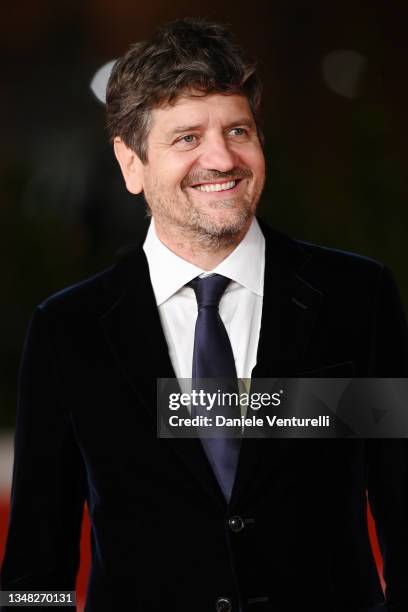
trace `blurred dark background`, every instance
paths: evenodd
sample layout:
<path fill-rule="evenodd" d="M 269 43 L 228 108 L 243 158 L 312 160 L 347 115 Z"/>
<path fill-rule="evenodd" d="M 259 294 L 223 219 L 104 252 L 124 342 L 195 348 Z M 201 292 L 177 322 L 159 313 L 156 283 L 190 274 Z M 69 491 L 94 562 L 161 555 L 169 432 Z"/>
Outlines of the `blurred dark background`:
<path fill-rule="evenodd" d="M 204 5 L 195 0 L 153 0 L 147 3 L 99 0 L 55 2 L 37 0 L 3 6 L 0 33 L 2 51 L 0 213 L 1 274 L 0 359 L 0 428 L 10 428 L 14 425 L 18 366 L 29 318 L 35 305 L 50 294 L 114 263 L 122 246 L 138 241 L 145 229 L 143 202 L 127 193 L 107 139 L 103 107 L 90 85 L 101 66 L 123 54 L 130 43 L 148 37 L 159 23 L 182 16 L 203 16 L 230 24 L 246 48 L 257 57 L 265 86 L 264 105 L 268 182 L 259 213 L 278 228 L 298 238 L 356 252 L 384 261 L 394 271 L 404 302 L 408 305 L 407 172 L 407 44 L 408 4 L 404 1 L 345 2 L 273 0 L 263 3 L 225 0 L 221 3 L 209 0 Z"/>

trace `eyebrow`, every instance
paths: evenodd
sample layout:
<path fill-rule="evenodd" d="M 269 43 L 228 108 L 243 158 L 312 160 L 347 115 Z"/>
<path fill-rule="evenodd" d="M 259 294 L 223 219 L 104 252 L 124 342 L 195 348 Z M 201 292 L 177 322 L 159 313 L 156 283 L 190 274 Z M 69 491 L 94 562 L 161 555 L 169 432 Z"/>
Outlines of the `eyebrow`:
<path fill-rule="evenodd" d="M 167 133 L 167 137 L 172 137 L 180 133 L 194 131 L 198 130 L 202 127 L 199 123 L 195 125 L 181 125 L 176 127 L 172 130 Z M 247 117 L 243 117 L 228 123 L 225 127 L 225 129 L 229 129 L 233 127 L 244 126 L 250 128 L 254 128 L 254 120 Z"/>
<path fill-rule="evenodd" d="M 167 133 L 168 136 L 172 136 L 185 132 L 194 131 L 200 128 L 201 127 L 198 123 L 197 125 L 190 126 L 192 125 L 184 125 L 178 126 L 172 130 Z"/>

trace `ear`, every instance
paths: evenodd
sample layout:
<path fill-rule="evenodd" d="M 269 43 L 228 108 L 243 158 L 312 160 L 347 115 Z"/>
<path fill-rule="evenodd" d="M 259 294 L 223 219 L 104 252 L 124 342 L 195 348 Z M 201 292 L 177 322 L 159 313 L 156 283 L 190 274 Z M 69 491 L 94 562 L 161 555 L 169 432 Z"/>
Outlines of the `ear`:
<path fill-rule="evenodd" d="M 114 149 L 114 152 L 120 166 L 127 188 L 130 193 L 137 194 L 141 193 L 143 189 L 143 183 L 142 179 L 143 175 L 143 164 L 135 152 L 125 144 L 120 137 L 115 137 L 113 145 Z"/>

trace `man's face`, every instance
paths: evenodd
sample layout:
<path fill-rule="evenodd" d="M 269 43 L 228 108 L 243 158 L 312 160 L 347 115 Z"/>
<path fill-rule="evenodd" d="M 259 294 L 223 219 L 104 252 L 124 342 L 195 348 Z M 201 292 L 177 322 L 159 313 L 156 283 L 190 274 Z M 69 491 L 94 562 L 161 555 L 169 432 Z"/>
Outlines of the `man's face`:
<path fill-rule="evenodd" d="M 152 126 L 148 136 L 147 149 L 148 162 L 142 168 L 143 192 L 155 219 L 164 227 L 172 226 L 199 237 L 226 238 L 236 236 L 247 226 L 254 213 L 263 188 L 265 176 L 265 163 L 254 120 L 246 96 L 213 94 L 204 96 L 185 95 L 179 98 L 175 104 L 152 110 Z"/>

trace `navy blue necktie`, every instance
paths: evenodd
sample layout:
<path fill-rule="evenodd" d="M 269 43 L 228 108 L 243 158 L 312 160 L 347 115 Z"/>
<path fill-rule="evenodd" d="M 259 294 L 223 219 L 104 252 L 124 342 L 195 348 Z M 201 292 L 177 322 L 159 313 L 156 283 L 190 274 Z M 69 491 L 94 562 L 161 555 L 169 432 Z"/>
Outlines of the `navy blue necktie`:
<path fill-rule="evenodd" d="M 192 375 L 194 388 L 203 388 L 203 379 L 223 379 L 205 384 L 205 390 L 233 391 L 238 394 L 237 377 L 232 347 L 226 330 L 218 311 L 218 305 L 230 279 L 217 274 L 201 278 L 197 277 L 188 284 L 194 289 L 197 301 L 198 312 L 195 330 Z M 225 431 L 218 437 L 204 437 L 200 435 L 202 445 L 225 497 L 229 501 L 233 487 L 238 460 L 241 441 L 239 437 L 228 437 Z M 218 414 L 222 414 L 228 418 L 240 416 L 240 408 L 223 405 L 218 409 Z M 237 433 L 236 427 L 231 436 Z"/>

